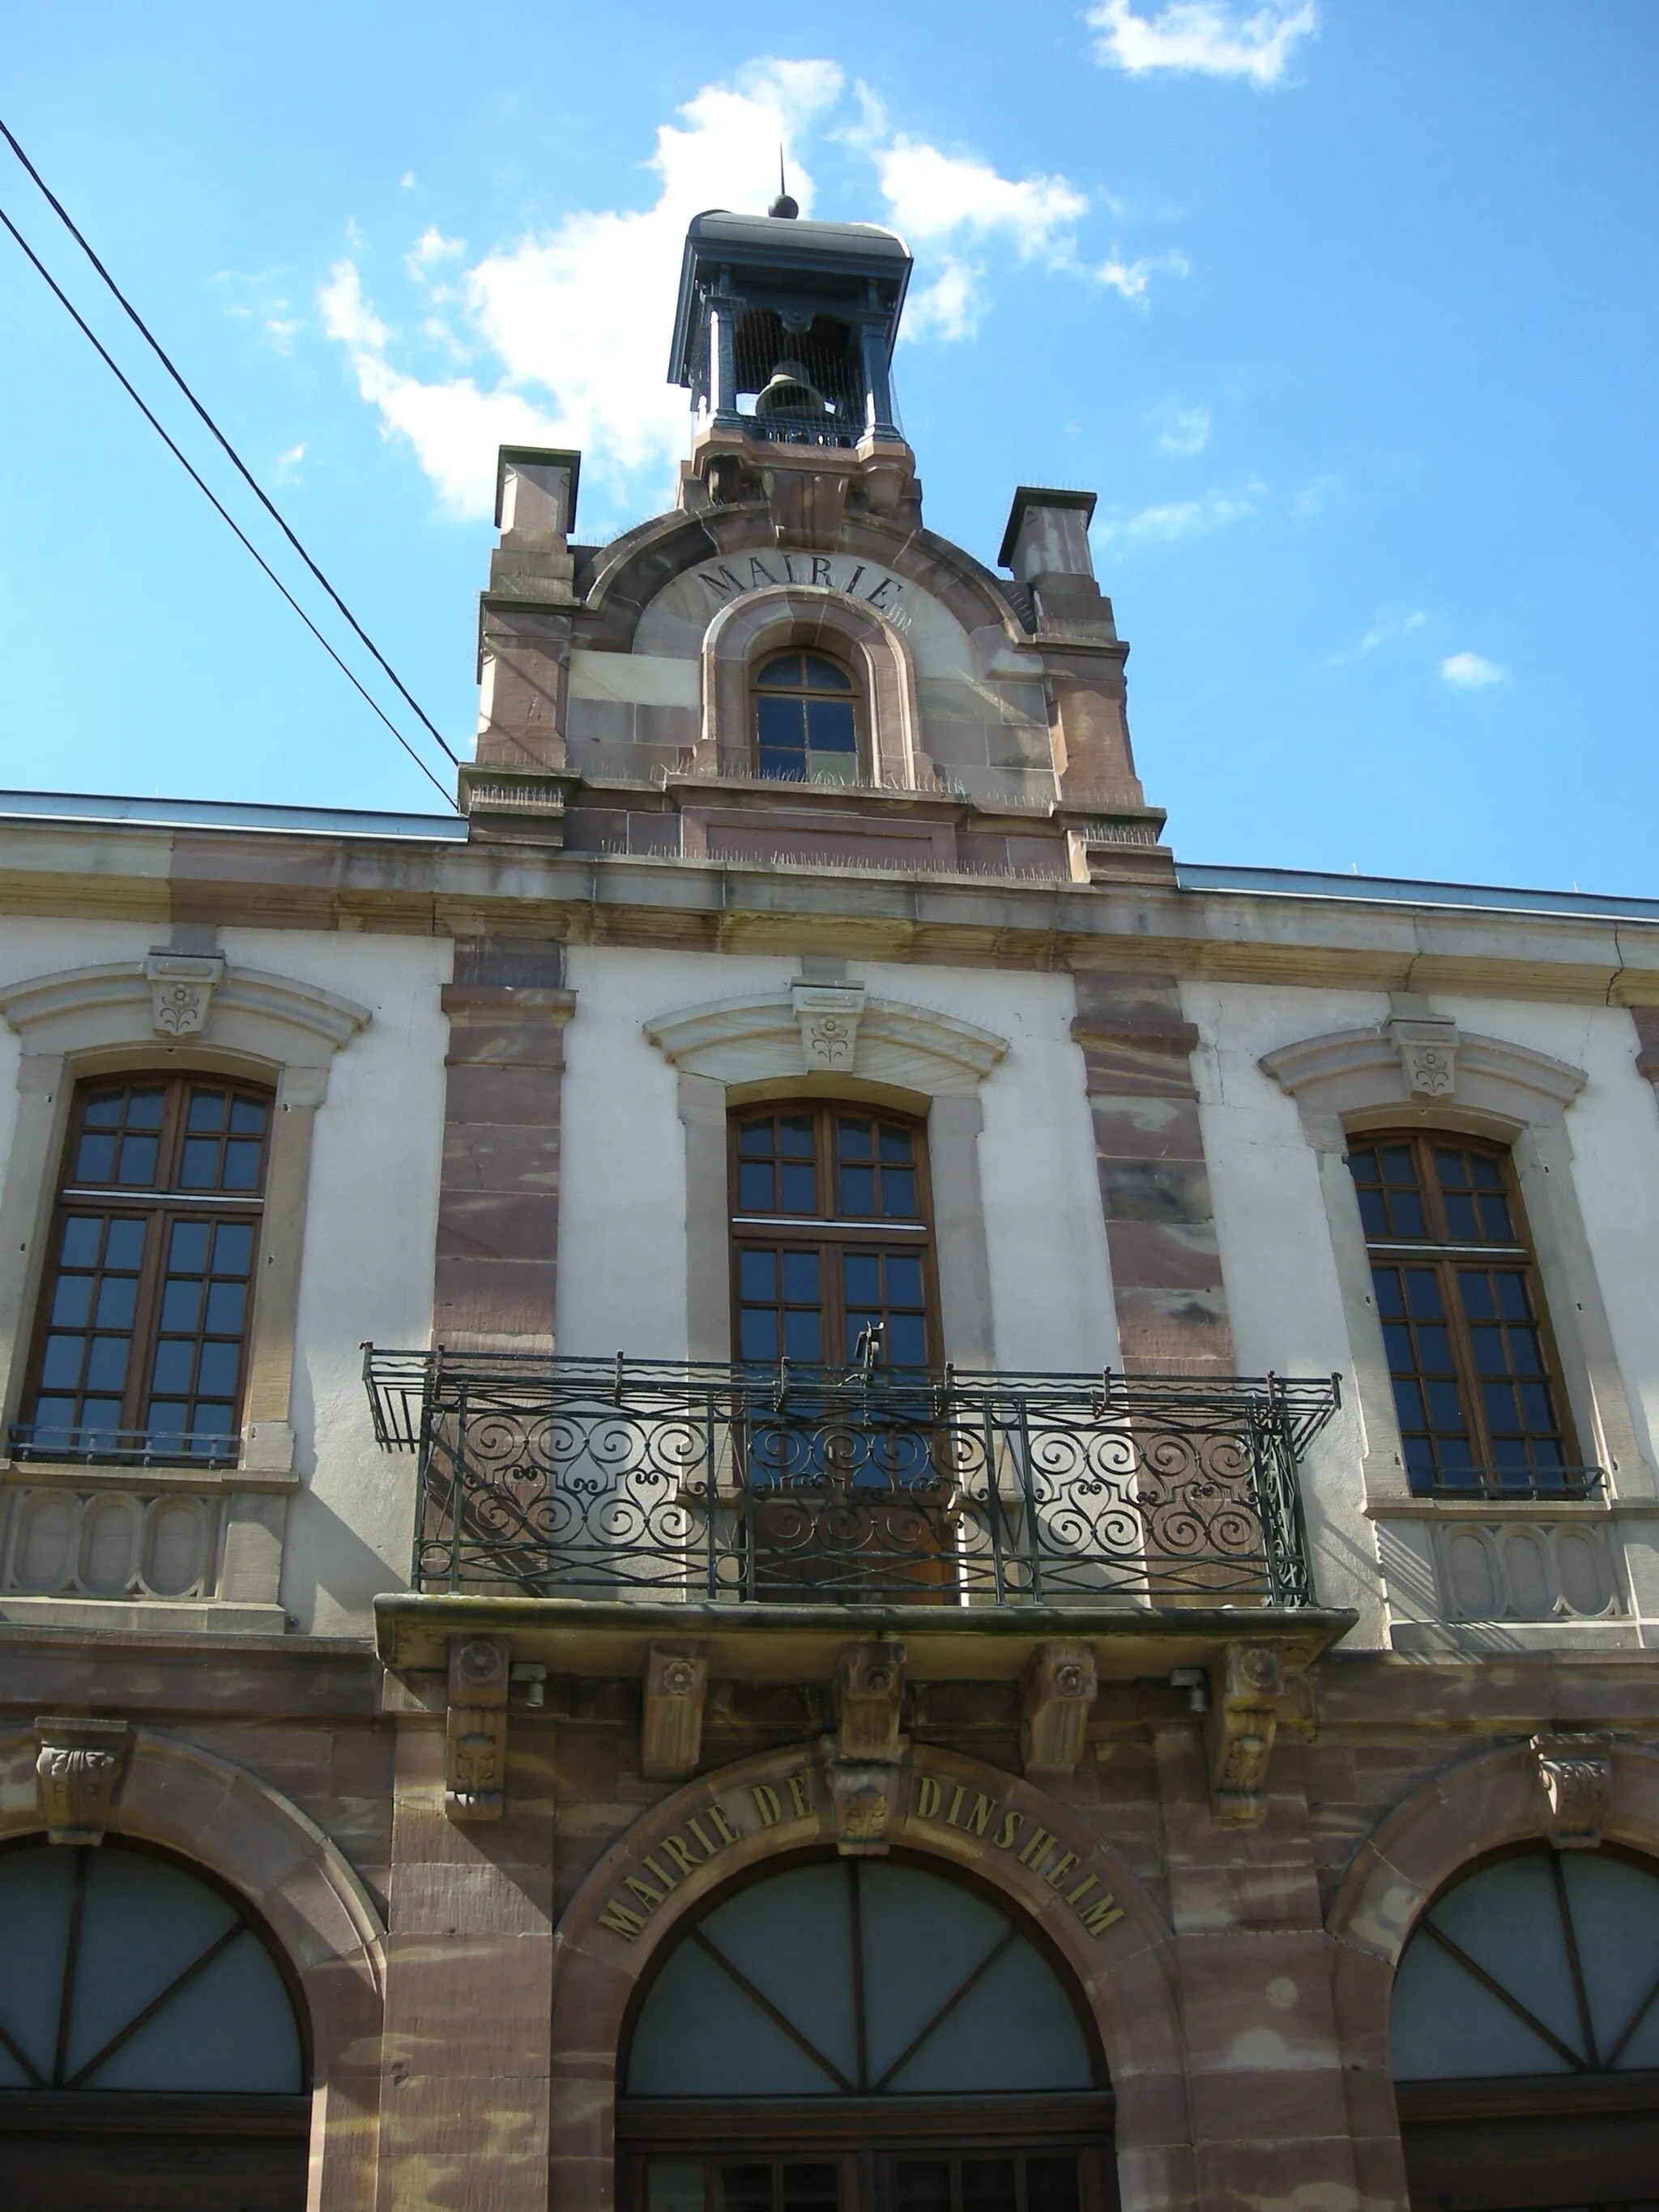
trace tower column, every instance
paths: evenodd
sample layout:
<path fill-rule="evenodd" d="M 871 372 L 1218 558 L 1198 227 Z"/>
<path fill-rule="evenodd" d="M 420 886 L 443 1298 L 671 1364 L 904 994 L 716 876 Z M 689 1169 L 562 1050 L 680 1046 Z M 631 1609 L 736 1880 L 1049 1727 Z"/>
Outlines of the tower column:
<path fill-rule="evenodd" d="M 708 386 L 713 421 L 721 427 L 738 425 L 734 337 L 737 301 L 723 289 L 710 295 L 708 308 Z"/>
<path fill-rule="evenodd" d="M 860 332 L 866 407 L 865 434 L 881 439 L 896 439 L 899 434 L 894 421 L 884 320 L 873 317 L 865 321 Z"/>

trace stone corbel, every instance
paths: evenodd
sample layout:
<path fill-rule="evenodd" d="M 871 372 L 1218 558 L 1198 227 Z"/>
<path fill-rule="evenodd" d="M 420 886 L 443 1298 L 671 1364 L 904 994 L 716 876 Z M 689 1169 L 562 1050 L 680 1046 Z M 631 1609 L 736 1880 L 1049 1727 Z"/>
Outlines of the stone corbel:
<path fill-rule="evenodd" d="M 1285 1689 L 1282 1655 L 1271 1645 L 1231 1642 L 1212 1672 L 1212 1694 L 1205 1724 L 1212 1816 L 1218 1823 L 1241 1826 L 1259 1825 L 1266 1815 L 1267 1770 Z"/>
<path fill-rule="evenodd" d="M 56 1844 L 100 1845 L 126 1764 L 132 1734 L 128 1723 L 121 1720 L 41 1717 L 34 1723 L 39 1747 L 36 1762 L 37 1802 L 50 1843 Z"/>
<path fill-rule="evenodd" d="M 177 1037 L 200 1033 L 204 1025 L 213 994 L 223 978 L 226 963 L 222 955 L 187 955 L 157 947 L 146 957 L 143 969 L 151 993 L 153 1028 L 158 1035 Z"/>
<path fill-rule="evenodd" d="M 1602 1735 L 1583 1734 L 1538 1735 L 1530 1741 L 1544 1801 L 1540 1812 L 1544 1831 L 1556 1850 L 1598 1848 L 1611 1800 L 1610 1740 Z"/>
<path fill-rule="evenodd" d="M 1459 1042 L 1458 1025 L 1451 1018 L 1431 1014 L 1408 1015 L 1395 1013 L 1387 1024 L 1389 1035 L 1399 1056 L 1407 1091 L 1413 1097 L 1431 1099 L 1454 1097 L 1456 1085 L 1456 1053 Z"/>
<path fill-rule="evenodd" d="M 866 994 L 864 986 L 827 986 L 796 983 L 790 991 L 793 1012 L 800 1031 L 804 1066 L 808 1073 L 850 1073 L 854 1066 L 858 1025 L 864 1009 Z"/>
<path fill-rule="evenodd" d="M 836 1675 L 837 1734 L 826 1741 L 828 1785 L 839 1853 L 847 1856 L 884 1854 L 897 1816 L 897 1796 L 907 1741 L 900 1733 L 906 1651 L 901 1640 L 852 1644 L 841 1653 Z"/>
<path fill-rule="evenodd" d="M 473 1638 L 452 1640 L 448 1654 L 448 1698 L 446 1726 L 445 1811 L 456 1821 L 498 1820 L 504 1812 L 508 1696 L 510 1682 L 510 1646 L 504 1638 Z"/>
<path fill-rule="evenodd" d="M 654 1643 L 649 1647 L 643 1681 L 640 1773 L 647 1780 L 683 1780 L 696 1771 L 708 1675 L 704 1646 L 697 1643 Z"/>
<path fill-rule="evenodd" d="M 1097 1692 L 1097 1667 L 1092 1647 L 1086 1643 L 1058 1641 L 1041 1644 L 1022 1674 L 1021 1750 L 1024 1771 L 1028 1777 L 1070 1778 L 1084 1753 L 1088 1723 Z"/>

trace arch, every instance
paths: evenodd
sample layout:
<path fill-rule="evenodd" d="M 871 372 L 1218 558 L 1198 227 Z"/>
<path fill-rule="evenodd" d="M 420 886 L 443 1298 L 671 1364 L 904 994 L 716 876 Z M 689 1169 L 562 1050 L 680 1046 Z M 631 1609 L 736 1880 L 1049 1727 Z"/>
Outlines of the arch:
<path fill-rule="evenodd" d="M 1057 1802 L 1024 1781 L 975 1760 L 931 1747 L 914 1751 L 899 1780 L 893 1843 L 957 1869 L 998 1893 L 1015 1924 L 1036 1926 L 1079 1991 L 1116 2090 L 1118 2150 L 1164 2182 L 1192 2171 L 1182 2033 L 1170 1936 L 1156 1906 L 1124 1859 Z M 732 1881 L 777 1855 L 833 1843 L 836 1831 L 830 1793 L 806 1746 L 761 1754 L 685 1784 L 625 1832 L 590 1872 L 562 1917 L 554 1942 L 550 2156 L 555 2199 L 571 2212 L 594 2212 L 611 2201 L 617 2063 L 635 1995 L 684 1916 Z M 960 1784 L 966 1806 L 983 1796 L 991 1810 L 977 1831 L 946 1818 Z M 1103 1900 L 1091 1928 L 1066 1892 Z M 716 1845 L 705 1859 L 694 1842 L 699 1832 Z M 1023 1838 L 1030 1864 L 1017 1856 Z"/>
<path fill-rule="evenodd" d="M 914 662 L 907 643 L 894 625 L 861 601 L 821 586 L 782 585 L 747 593 L 722 606 L 707 628 L 702 642 L 702 729 L 696 752 L 696 764 L 733 775 L 753 773 L 750 731 L 750 672 L 761 659 L 793 646 L 828 650 L 849 665 L 860 685 L 866 710 L 871 782 L 909 789 L 921 781 L 920 718 Z"/>
<path fill-rule="evenodd" d="M 320 2200 L 342 2212 L 367 2212 L 373 2203 L 379 2081 L 378 2051 L 385 1984 L 385 1932 L 372 1899 L 342 1853 L 301 1809 L 252 1773 L 183 1740 L 142 1728 L 132 1732 L 118 1793 L 107 1818 L 108 1832 L 153 1844 L 203 1868 L 249 1901 L 281 1950 L 305 2003 L 312 2063 L 313 2189 L 320 2169 Z M 34 1770 L 39 1741 L 33 1731 L 13 1731 L 0 1738 L 0 1841 L 42 1831 Z"/>
<path fill-rule="evenodd" d="M 1560 1356 L 1565 1385 L 1584 1458 L 1606 1468 L 1615 1497 L 1652 1498 L 1659 1488 L 1622 1376 L 1574 1180 L 1569 1110 L 1589 1079 L 1585 1071 L 1510 1040 L 1466 1031 L 1420 1000 L 1407 1000 L 1379 1027 L 1329 1032 L 1291 1042 L 1263 1055 L 1259 1066 L 1295 1102 L 1318 1167 L 1369 1448 L 1364 1468 L 1368 1498 L 1403 1504 L 1409 1497 L 1382 1336 L 1371 1301 L 1370 1273 L 1359 1211 L 1345 1161 L 1347 1137 L 1388 1125 L 1456 1131 L 1509 1145 Z"/>
<path fill-rule="evenodd" d="M 59 971 L 0 989 L 0 1015 L 21 1040 L 17 1120 L 0 1190 L 0 1425 L 15 1418 L 73 1089 L 78 1078 L 147 1066 L 255 1077 L 274 1085 L 277 1099 L 264 1189 L 267 1219 L 248 1355 L 249 1384 L 240 1464 L 247 1473 L 291 1476 L 295 1447 L 291 1422 L 292 1364 L 314 1115 L 325 1100 L 332 1055 L 373 1018 L 368 1008 L 301 979 L 228 964 L 221 955 L 161 951 L 138 960 Z"/>

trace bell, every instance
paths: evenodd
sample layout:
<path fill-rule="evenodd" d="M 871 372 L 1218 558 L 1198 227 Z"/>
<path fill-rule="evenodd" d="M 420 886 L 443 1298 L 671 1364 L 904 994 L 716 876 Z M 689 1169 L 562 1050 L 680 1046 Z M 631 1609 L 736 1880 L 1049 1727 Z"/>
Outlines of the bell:
<path fill-rule="evenodd" d="M 827 401 L 806 379 L 805 372 L 797 362 L 785 358 L 779 362 L 770 380 L 757 397 L 755 410 L 757 416 L 781 413 L 821 415 L 830 412 Z"/>

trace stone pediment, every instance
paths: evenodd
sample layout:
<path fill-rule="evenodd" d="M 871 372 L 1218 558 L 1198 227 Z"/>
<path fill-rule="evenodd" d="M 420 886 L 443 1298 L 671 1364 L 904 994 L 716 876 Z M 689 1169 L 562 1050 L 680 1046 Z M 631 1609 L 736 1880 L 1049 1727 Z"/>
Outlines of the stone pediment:
<path fill-rule="evenodd" d="M 838 987 L 799 984 L 779 992 L 706 1004 L 662 1016 L 645 1024 L 646 1035 L 669 1061 L 685 1072 L 733 1085 L 825 1073 L 842 1073 L 934 1096 L 970 1094 L 1009 1049 L 1008 1039 L 933 1010 L 867 995 L 862 986 Z"/>

